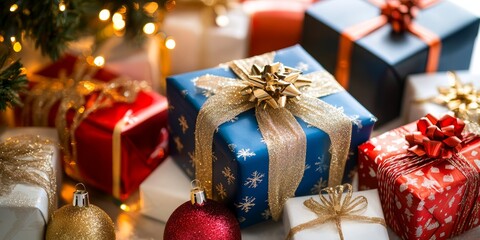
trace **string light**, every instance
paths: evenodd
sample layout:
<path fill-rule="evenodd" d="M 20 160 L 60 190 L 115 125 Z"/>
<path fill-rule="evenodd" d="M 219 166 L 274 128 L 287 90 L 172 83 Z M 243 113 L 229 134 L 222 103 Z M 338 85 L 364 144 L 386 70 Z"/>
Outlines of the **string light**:
<path fill-rule="evenodd" d="M 217 16 L 215 20 L 217 25 L 220 27 L 224 27 L 228 25 L 229 23 L 229 18 L 225 15 L 221 15 Z"/>
<path fill-rule="evenodd" d="M 148 14 L 153 14 L 156 10 L 157 12 L 158 7 L 158 3 L 154 2 L 149 2 L 145 4 L 143 8 L 144 8 L 145 12 L 150 13 Z"/>
<path fill-rule="evenodd" d="M 100 11 L 99 14 L 99 19 L 103 21 L 105 21 L 109 19 L 110 17 L 110 11 L 108 9 L 104 9 Z"/>
<path fill-rule="evenodd" d="M 16 4 L 14 4 L 10 6 L 10 12 L 14 12 L 18 9 L 18 5 Z"/>
<path fill-rule="evenodd" d="M 20 52 L 22 50 L 22 46 L 21 46 L 20 42 L 15 42 L 13 46 L 13 50 L 16 52 Z"/>
<path fill-rule="evenodd" d="M 166 41 L 165 42 L 165 47 L 168 49 L 174 49 L 176 45 L 176 44 L 175 40 L 171 37 L 167 37 Z"/>
<path fill-rule="evenodd" d="M 12 43 L 16 41 L 16 40 L 15 36 L 11 36 L 13 37 L 10 37 L 10 39 Z"/>
<path fill-rule="evenodd" d="M 101 67 L 105 64 L 105 60 L 103 56 L 98 56 L 96 57 L 95 57 L 94 61 L 93 61 L 96 66 Z"/>
<path fill-rule="evenodd" d="M 123 21 L 123 19 L 122 15 L 118 12 L 114 14 L 112 18 L 113 23 L 114 22 L 119 21 Z"/>
<path fill-rule="evenodd" d="M 62 12 L 66 10 L 66 6 L 64 2 L 62 0 L 59 4 L 59 10 Z"/>
<path fill-rule="evenodd" d="M 129 206 L 125 204 L 121 204 L 120 207 L 120 209 L 127 212 L 130 211 L 130 207 Z"/>
<path fill-rule="evenodd" d="M 118 31 L 122 30 L 125 26 L 125 21 L 123 19 L 123 15 L 118 12 L 114 14 L 112 18 L 113 24 L 113 28 Z"/>
<path fill-rule="evenodd" d="M 3 42 L 4 40 L 4 38 L 1 34 L 0 36 L 0 42 Z"/>
<path fill-rule="evenodd" d="M 154 33 L 156 29 L 155 24 L 150 22 L 150 23 L 145 24 L 145 26 L 143 28 L 144 33 L 149 35 Z"/>

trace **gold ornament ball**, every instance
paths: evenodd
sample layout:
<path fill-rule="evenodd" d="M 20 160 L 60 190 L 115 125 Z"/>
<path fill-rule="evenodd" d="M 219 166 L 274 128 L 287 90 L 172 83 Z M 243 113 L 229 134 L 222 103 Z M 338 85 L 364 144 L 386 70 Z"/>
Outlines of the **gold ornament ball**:
<path fill-rule="evenodd" d="M 66 239 L 77 240 L 84 239 L 113 240 L 115 239 L 115 231 L 113 222 L 107 214 L 97 206 L 91 204 L 86 207 L 81 207 L 69 205 L 64 206 L 57 210 L 54 214 L 48 225 L 46 235 L 46 240 L 62 240 Z"/>
<path fill-rule="evenodd" d="M 66 205 L 54 212 L 52 217 L 49 221 L 47 228 L 46 237 L 47 240 L 62 240 L 66 239 L 73 240 L 88 240 L 92 239 L 99 240 L 115 240 L 115 231 L 113 222 L 107 214 L 103 210 L 96 206 L 89 203 L 88 193 L 82 183 L 80 183 L 75 186 L 76 190 L 73 194 L 73 205 Z M 83 187 L 83 190 L 76 188 L 79 186 Z"/>

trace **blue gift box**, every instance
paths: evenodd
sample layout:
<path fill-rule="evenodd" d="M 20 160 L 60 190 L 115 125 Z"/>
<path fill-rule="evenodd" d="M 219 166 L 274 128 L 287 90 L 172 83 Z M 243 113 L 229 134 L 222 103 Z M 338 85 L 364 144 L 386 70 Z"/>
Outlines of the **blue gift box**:
<path fill-rule="evenodd" d="M 213 170 L 213 193 L 216 199 L 223 200 L 234 210 L 242 228 L 271 218 L 268 208 L 268 174 L 269 164 L 266 144 L 262 142 L 262 137 L 254 113 L 253 109 L 241 114 L 231 121 L 221 125 L 214 136 L 212 151 L 214 155 Z M 173 158 L 190 177 L 194 178 L 194 168 L 193 161 L 196 117 L 207 98 L 202 91 L 197 88 L 192 80 L 207 74 L 234 78 L 238 78 L 228 67 L 218 67 L 199 71 L 172 76 L 167 79 L 167 96 L 170 105 L 169 120 L 169 128 L 171 132 L 171 150 Z M 330 154 L 328 150 L 330 145 L 330 140 L 326 133 L 309 125 L 297 118 L 307 137 L 307 149 L 306 166 L 304 175 L 295 193 L 298 196 L 314 194 L 327 185 L 330 162 Z M 353 127 L 349 158 L 345 169 L 344 182 L 351 182 L 356 166 L 356 150 L 358 145 L 369 139 L 376 118 L 371 114 L 350 95 L 344 91 L 320 98 L 324 101 L 338 108 L 343 108 L 345 114 L 351 119 Z M 274 60 L 290 67 L 294 67 L 302 70 L 304 74 L 312 72 L 324 70 L 301 46 L 298 45 L 277 51 Z M 285 165 L 285 171 L 289 171 L 289 167 Z"/>
<path fill-rule="evenodd" d="M 351 65 L 349 83 L 347 90 L 361 103 L 375 115 L 379 117 L 379 125 L 399 116 L 405 80 L 408 74 L 425 72 L 429 46 L 418 37 L 408 31 L 401 33 L 394 34 L 389 23 L 354 42 L 350 61 Z M 381 11 L 379 7 L 366 0 L 325 0 L 312 5 L 306 12 L 301 44 L 315 59 L 323 64 L 327 71 L 334 73 L 337 65 L 340 36 L 346 29 L 379 16 Z M 448 1 L 441 1 L 420 10 L 413 22 L 438 36 L 441 41 L 441 50 L 438 67 L 438 71 L 469 69 L 473 46 L 479 27 L 479 19 L 467 11 Z"/>

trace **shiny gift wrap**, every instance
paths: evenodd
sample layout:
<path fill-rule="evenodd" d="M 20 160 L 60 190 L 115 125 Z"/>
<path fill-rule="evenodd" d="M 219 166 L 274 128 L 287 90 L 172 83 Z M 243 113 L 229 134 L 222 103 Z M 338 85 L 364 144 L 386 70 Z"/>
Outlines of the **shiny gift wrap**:
<path fill-rule="evenodd" d="M 321 195 L 313 196 L 296 197 L 288 200 L 285 206 L 284 215 L 284 225 L 287 235 L 287 239 L 300 239 L 304 240 L 313 239 L 318 239 L 320 235 L 322 239 L 362 239 L 366 240 L 371 239 L 388 239 L 388 235 L 384 218 L 377 190 L 372 190 L 357 192 L 353 192 L 352 186 L 344 185 L 334 188 L 326 189 L 322 191 Z"/>
<path fill-rule="evenodd" d="M 67 174 L 72 177 L 113 195 L 115 198 L 123 200 L 127 198 L 167 155 L 168 134 L 166 129 L 167 113 L 167 105 L 166 98 L 150 90 L 144 82 L 131 80 L 119 77 L 105 69 L 99 69 L 91 66 L 72 56 L 67 56 L 63 59 L 38 71 L 36 77 L 39 81 L 35 83 L 26 102 L 27 107 L 24 111 L 30 124 L 56 126 L 59 134 L 64 153 L 64 167 Z"/>
<path fill-rule="evenodd" d="M 61 183 L 61 168 L 56 129 L 42 128 L 16 128 L 0 133 L 0 235 L 0 239 L 44 239 L 45 230 L 51 214 L 57 207 L 57 198 L 56 194 L 58 187 Z"/>
<path fill-rule="evenodd" d="M 427 72 L 468 69 L 476 36 L 478 32 L 479 20 L 476 16 L 448 1 L 437 0 L 400 1 L 409 3 L 417 2 L 419 6 L 410 12 L 400 8 L 384 8 L 386 3 L 395 5 L 396 0 L 337 0 L 333 1 L 321 1 L 315 4 L 307 10 L 304 23 L 304 32 L 301 43 L 309 53 L 325 66 L 327 70 L 333 73 L 347 90 L 375 115 L 381 117 L 378 124 L 382 124 L 400 115 L 401 101 L 406 78 L 409 74 Z"/>
<path fill-rule="evenodd" d="M 480 137 L 463 132 L 459 135 L 462 123 L 448 120 L 453 128 L 447 127 L 433 131 L 434 127 L 429 127 L 429 122 L 422 118 L 418 125 L 418 130 L 423 132 L 417 132 L 417 122 L 395 129 L 373 138 L 359 147 L 359 189 L 371 189 L 381 187 L 388 189 L 380 192 L 382 204 L 388 225 L 403 239 L 446 239 L 466 231 L 479 225 L 480 211 L 480 200 L 478 194 L 480 162 L 477 158 L 480 151 Z M 395 174 L 384 180 L 384 173 Z M 445 125 L 445 118 L 440 118 L 439 123 Z M 456 136 L 461 136 L 461 141 L 457 141 Z M 427 119 L 435 119 L 430 114 Z"/>
<path fill-rule="evenodd" d="M 190 177 L 194 177 L 195 170 L 205 186 L 208 192 L 210 187 L 214 198 L 227 202 L 234 209 L 242 228 L 279 215 L 284 202 L 288 196 L 313 194 L 329 184 L 335 182 L 350 181 L 356 164 L 353 158 L 356 152 L 348 151 L 348 146 L 341 148 L 339 142 L 351 140 L 351 149 L 367 139 L 371 132 L 375 118 L 336 84 L 332 77 L 299 46 L 294 46 L 280 51 L 243 60 L 237 60 L 219 67 L 170 77 L 167 81 L 167 95 L 170 103 L 169 122 L 174 158 Z M 253 94 L 263 99 L 257 108 L 247 92 L 260 93 L 260 90 L 246 88 L 245 81 L 253 63 L 268 63 L 279 62 L 286 66 L 303 70 L 302 78 L 314 80 L 310 92 L 306 91 L 294 105 L 288 99 L 284 108 L 274 109 L 271 104 L 277 103 L 281 106 L 283 102 L 261 97 L 263 94 Z M 303 101 L 309 101 L 311 109 L 317 109 L 324 105 L 329 114 L 321 114 L 321 110 L 303 111 L 299 106 Z M 322 121 L 323 132 L 317 128 L 319 123 L 311 119 L 322 119 L 334 116 L 340 117 Z M 204 79 L 208 84 L 220 83 L 209 90 L 205 90 Z M 339 131 L 333 130 L 341 128 L 338 121 L 347 121 L 347 126 Z M 307 113 L 309 123 L 303 122 L 301 112 Z M 323 89 L 317 85 L 322 82 L 327 83 Z M 299 118 L 288 117 L 289 111 Z M 342 132 L 353 137 L 340 137 Z M 198 128 L 199 122 L 207 125 Z M 330 139 L 338 143 L 332 146 Z M 273 123 L 275 128 L 266 127 Z M 289 169 L 289 174 L 285 174 L 285 169 Z M 310 96 L 319 96 L 323 96 L 319 99 Z M 197 140 L 197 149 L 195 145 L 195 136 Z M 333 158 L 328 149 L 332 149 Z M 193 167 L 196 162 L 199 168 Z M 217 108 L 212 102 L 219 104 Z M 321 94 L 329 91 L 331 94 Z M 277 136 L 281 132 L 286 134 Z"/>

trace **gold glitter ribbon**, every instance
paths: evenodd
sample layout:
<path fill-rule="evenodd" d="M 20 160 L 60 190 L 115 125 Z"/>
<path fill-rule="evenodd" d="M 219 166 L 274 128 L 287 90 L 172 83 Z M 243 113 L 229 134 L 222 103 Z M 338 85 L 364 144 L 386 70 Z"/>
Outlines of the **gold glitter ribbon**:
<path fill-rule="evenodd" d="M 480 133 L 479 117 L 480 115 L 480 93 L 472 83 L 463 84 L 458 76 L 455 72 L 446 72 L 451 80 L 452 78 L 452 83 L 447 87 L 442 86 L 438 87 L 438 95 L 434 97 L 423 99 L 415 100 L 415 103 L 421 103 L 430 102 L 444 106 L 454 113 L 456 117 L 460 118 L 466 122 L 466 131 L 474 133 Z"/>
<path fill-rule="evenodd" d="M 196 176 L 205 188 L 208 197 L 212 197 L 212 180 L 213 176 L 212 149 L 213 134 L 219 126 L 245 111 L 255 108 L 255 113 L 259 128 L 267 148 L 269 159 L 269 171 L 268 198 L 270 210 L 274 219 L 279 220 L 285 201 L 293 196 L 302 178 L 304 172 L 306 153 L 306 135 L 294 116 L 298 117 L 310 125 L 322 130 L 329 136 L 331 143 L 329 150 L 331 157 L 329 177 L 329 186 L 340 185 L 342 179 L 350 145 L 352 126 L 350 119 L 340 110 L 317 98 L 339 92 L 344 90 L 327 71 L 316 72 L 305 75 L 297 74 L 296 79 L 310 79 L 308 87 L 303 84 L 298 85 L 301 96 L 296 95 L 288 96 L 286 100 L 278 100 L 283 97 L 273 98 L 279 108 L 268 107 L 262 102 L 273 103 L 269 100 L 262 101 L 264 94 L 255 94 L 255 89 L 268 89 L 274 73 L 264 69 L 263 80 L 258 79 L 259 72 L 254 70 L 251 74 L 249 70 L 255 65 L 264 66 L 271 64 L 276 53 L 272 52 L 250 58 L 229 62 L 230 67 L 240 79 L 209 75 L 202 76 L 196 79 L 196 86 L 205 90 L 212 95 L 206 100 L 197 117 L 195 132 L 195 162 Z M 252 80 L 257 80 L 266 86 L 255 85 Z M 300 71 L 290 70 L 284 71 L 280 74 L 290 71 L 295 74 Z M 291 80 L 287 85 L 294 84 L 295 80 Z M 283 102 L 287 104 L 277 104 Z"/>
<path fill-rule="evenodd" d="M 40 187 L 44 189 L 48 197 L 48 210 L 50 216 L 55 207 L 56 191 L 56 177 L 52 162 L 52 146 L 56 144 L 47 139 L 42 138 L 38 136 L 32 136 L 24 135 L 9 138 L 0 143 L 0 195 L 4 196 L 10 193 L 16 184 L 26 184 Z"/>
<path fill-rule="evenodd" d="M 335 187 L 328 187 L 322 190 L 319 195 L 320 197 L 320 202 L 315 201 L 313 198 L 304 201 L 304 205 L 310 210 L 316 214 L 317 218 L 308 222 L 299 225 L 292 228 L 285 239 L 291 239 L 296 233 L 326 223 L 324 222 L 334 221 L 341 240 L 344 240 L 343 232 L 341 226 L 341 220 L 349 220 L 380 224 L 386 227 L 384 218 L 363 216 L 358 214 L 366 210 L 368 205 L 368 200 L 363 196 L 358 196 L 352 199 L 353 191 L 353 187 L 349 184 L 342 185 L 339 185 Z M 346 192 L 342 202 L 342 197 L 345 190 Z M 328 198 L 323 195 L 323 192 L 327 194 Z"/>

